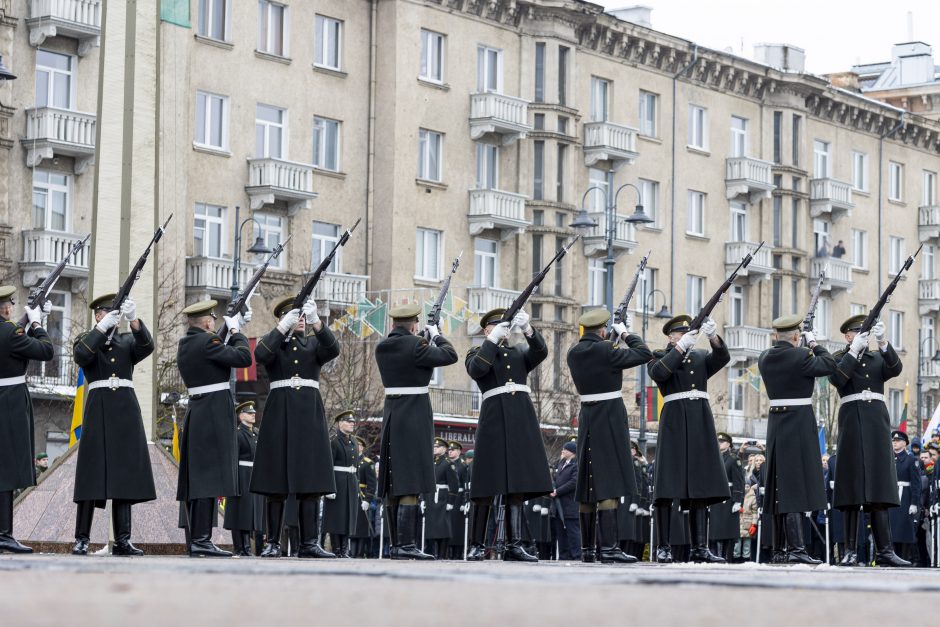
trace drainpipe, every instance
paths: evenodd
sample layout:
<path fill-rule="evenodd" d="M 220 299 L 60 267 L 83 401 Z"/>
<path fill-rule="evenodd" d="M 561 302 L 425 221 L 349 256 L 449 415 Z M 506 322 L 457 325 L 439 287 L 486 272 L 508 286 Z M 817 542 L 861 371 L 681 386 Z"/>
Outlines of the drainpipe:
<path fill-rule="evenodd" d="M 679 77 L 687 73 L 698 60 L 698 46 L 694 43 L 691 61 L 677 73 L 673 76 L 672 83 L 672 139 L 671 162 L 671 197 L 670 220 L 670 236 L 671 240 L 670 253 L 670 273 L 669 310 L 675 312 L 674 301 L 675 286 L 676 248 L 676 174 L 677 126 L 677 84 Z"/>
<path fill-rule="evenodd" d="M 368 144 L 368 151 L 366 169 L 365 210 L 365 252 L 366 262 L 365 273 L 368 277 L 369 287 L 374 288 L 371 278 L 373 263 L 373 253 L 372 244 L 374 204 L 374 178 L 375 144 L 376 90 L 377 25 L 378 0 L 371 0 L 370 27 L 369 78 L 369 108 L 367 128 Z"/>
<path fill-rule="evenodd" d="M 878 208 L 878 290 L 880 294 L 883 289 L 883 242 L 884 220 L 883 193 L 883 150 L 884 140 L 892 138 L 904 125 L 904 118 L 905 112 L 901 112 L 899 119 L 896 125 L 887 133 L 879 137 L 879 155 Z"/>

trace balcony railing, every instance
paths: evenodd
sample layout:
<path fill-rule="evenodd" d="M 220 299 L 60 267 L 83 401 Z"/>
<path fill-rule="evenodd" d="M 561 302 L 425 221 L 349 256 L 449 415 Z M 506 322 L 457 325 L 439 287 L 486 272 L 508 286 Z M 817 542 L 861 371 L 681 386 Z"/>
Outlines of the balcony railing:
<path fill-rule="evenodd" d="M 516 233 L 521 233 L 531 222 L 525 219 L 525 203 L 526 197 L 522 195 L 493 189 L 474 189 L 469 191 L 470 201 L 468 217 L 470 234 L 477 235 L 488 229 L 498 229 L 503 231 L 503 238 Z"/>
<path fill-rule="evenodd" d="M 731 199 L 744 197 L 751 203 L 756 202 L 763 198 L 769 198 L 774 187 L 772 176 L 772 163 L 748 157 L 734 157 L 726 160 L 726 198 Z"/>
<path fill-rule="evenodd" d="M 608 226 L 606 212 L 593 212 L 588 214 L 590 218 L 594 220 L 597 225 L 585 231 L 583 238 L 585 255 L 594 256 L 606 253 L 606 237 Z M 630 252 L 637 247 L 637 244 L 634 225 L 625 221 L 626 216 L 616 215 L 614 228 L 613 249 L 615 253 L 626 251 Z"/>
<path fill-rule="evenodd" d="M 940 388 L 940 363 L 932 361 L 930 353 L 922 356 L 922 362 L 920 374 L 926 387 L 933 390 Z"/>
<path fill-rule="evenodd" d="M 833 257 L 813 257 L 810 263 L 810 278 L 814 281 L 818 280 L 820 275 L 820 270 L 825 270 L 826 276 L 822 284 L 822 289 L 827 291 L 846 290 L 850 289 L 854 286 L 854 282 L 852 274 L 852 263 L 851 261 Z"/>
<path fill-rule="evenodd" d="M 768 422 L 767 418 L 730 414 L 716 414 L 714 417 L 716 431 L 728 433 L 733 436 L 745 438 L 766 439 Z"/>
<path fill-rule="evenodd" d="M 936 312 L 940 311 L 940 279 L 921 279 L 918 281 L 919 297 L 919 311 L 920 315 L 926 315 L 932 312 Z"/>
<path fill-rule="evenodd" d="M 847 344 L 841 334 L 830 339 L 820 339 L 819 342 L 827 351 L 833 354 L 846 348 Z"/>
<path fill-rule="evenodd" d="M 724 340 L 733 358 L 748 359 L 757 357 L 771 345 L 771 333 L 769 329 L 747 326 L 725 326 L 724 331 Z"/>
<path fill-rule="evenodd" d="M 523 138 L 533 129 L 528 123 L 528 116 L 527 112 L 528 102 L 523 99 L 496 93 L 477 93 L 471 94 L 470 113 L 470 131 L 472 140 L 479 139 L 490 133 L 502 136 L 502 143 L 506 145 Z"/>
<path fill-rule="evenodd" d="M 349 305 L 357 303 L 363 298 L 366 290 L 368 276 L 329 272 L 323 272 L 314 290 L 314 297 L 319 303 L 337 305 Z"/>
<path fill-rule="evenodd" d="M 851 184 L 828 178 L 812 179 L 810 183 L 810 205 L 812 217 L 817 217 L 829 213 L 834 221 L 845 215 L 850 215 L 853 205 Z"/>
<path fill-rule="evenodd" d="M 249 196 L 251 209 L 256 210 L 266 205 L 281 201 L 286 202 L 289 216 L 300 210 L 309 208 L 310 201 L 318 196 L 313 183 L 314 169 L 312 165 L 273 158 L 249 158 L 248 162 L 249 170 L 249 182 L 245 189 Z"/>
<path fill-rule="evenodd" d="M 47 38 L 62 36 L 78 40 L 79 44 L 77 50 L 78 56 L 85 56 L 98 42 L 101 30 L 101 0 L 29 0 L 29 16 L 26 20 L 30 44 L 35 47 L 41 47 Z"/>
<path fill-rule="evenodd" d="M 639 155 L 637 148 L 638 129 L 605 121 L 585 123 L 583 145 L 585 157 L 585 164 L 590 167 L 601 161 L 610 161 L 615 170 L 625 163 L 632 164 Z"/>
<path fill-rule="evenodd" d="M 96 115 L 51 107 L 26 109 L 26 119 L 27 123 L 26 136 L 21 142 L 26 151 L 27 165 L 31 167 L 39 165 L 43 160 L 51 159 L 56 155 L 74 157 L 74 170 L 77 175 L 83 173 L 94 160 L 96 129 Z"/>
<path fill-rule="evenodd" d="M 931 205 L 919 207 L 919 233 L 921 242 L 926 242 L 930 240 L 935 240 L 940 241 L 940 205 Z"/>
<path fill-rule="evenodd" d="M 482 398 L 481 393 L 472 391 L 429 387 L 429 394 L 432 408 L 435 415 L 452 416 L 471 418 L 478 417 Z"/>
<path fill-rule="evenodd" d="M 758 243 L 735 241 L 725 243 L 725 259 L 726 269 L 730 272 L 738 265 L 747 254 L 753 254 L 752 260 L 746 268 L 742 268 L 738 276 L 759 280 L 768 277 L 773 273 L 771 249 L 765 245 L 759 249 L 755 255 L 753 251 L 758 247 Z"/>
<path fill-rule="evenodd" d="M 52 360 L 46 362 L 30 361 L 26 374 L 28 388 L 32 395 L 52 399 L 56 398 L 67 399 L 75 396 L 78 367 L 74 362 L 71 351 L 66 349 L 58 349 Z M 61 339 L 55 343 L 62 344 Z"/>
<path fill-rule="evenodd" d="M 214 258 L 199 256 L 186 258 L 186 282 L 185 286 L 188 291 L 200 293 L 210 296 L 230 297 L 234 273 L 234 264 L 232 260 Z M 252 275 L 254 269 L 244 264 L 240 264 L 238 285 L 244 286 Z"/>
<path fill-rule="evenodd" d="M 470 287 L 468 298 L 471 310 L 478 313 L 483 313 L 496 308 L 508 308 L 520 293 L 519 291 L 488 287 Z"/>

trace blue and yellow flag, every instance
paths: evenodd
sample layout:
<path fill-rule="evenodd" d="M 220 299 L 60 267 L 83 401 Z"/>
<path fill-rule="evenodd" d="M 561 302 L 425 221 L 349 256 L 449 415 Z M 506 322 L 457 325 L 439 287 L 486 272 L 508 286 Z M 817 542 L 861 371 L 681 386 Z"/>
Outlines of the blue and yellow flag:
<path fill-rule="evenodd" d="M 173 421 L 172 444 L 172 454 L 175 460 L 179 462 L 181 457 L 180 453 L 179 436 L 179 432 L 177 420 L 174 413 Z"/>
<path fill-rule="evenodd" d="M 79 440 L 81 435 L 83 416 L 84 399 L 86 390 L 86 385 L 83 370 L 79 368 L 76 385 L 76 392 L 73 405 L 72 418 L 70 430 L 70 436 L 69 447 L 74 446 Z"/>

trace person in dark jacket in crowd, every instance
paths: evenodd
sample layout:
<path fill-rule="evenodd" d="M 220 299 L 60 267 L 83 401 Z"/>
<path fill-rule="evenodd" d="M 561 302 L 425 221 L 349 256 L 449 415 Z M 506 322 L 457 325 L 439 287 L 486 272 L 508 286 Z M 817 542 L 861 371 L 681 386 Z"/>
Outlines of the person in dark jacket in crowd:
<path fill-rule="evenodd" d="M 560 456 L 560 460 L 556 466 L 554 475 L 555 489 L 550 495 L 558 504 L 553 521 L 559 546 L 558 560 L 581 560 L 581 537 L 578 507 L 575 499 L 577 482 L 577 444 L 573 441 L 564 443 Z M 557 517 L 559 509 L 563 517 Z"/>

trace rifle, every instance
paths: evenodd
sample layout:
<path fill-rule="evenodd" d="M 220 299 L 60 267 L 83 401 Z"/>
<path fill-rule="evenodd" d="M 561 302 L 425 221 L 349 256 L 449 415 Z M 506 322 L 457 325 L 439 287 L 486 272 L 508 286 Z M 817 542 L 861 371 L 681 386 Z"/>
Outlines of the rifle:
<path fill-rule="evenodd" d="M 821 269 L 816 287 L 813 292 L 806 315 L 803 322 L 803 330 L 813 332 L 815 314 L 823 282 L 824 282 L 826 273 L 825 269 Z"/>
<path fill-rule="evenodd" d="M 429 312 L 426 321 L 426 326 L 438 326 L 440 319 L 440 314 L 445 299 L 451 283 L 451 281 L 458 268 L 463 252 L 462 250 L 459 255 L 454 259 L 451 272 L 442 285 L 437 298 Z M 427 336 L 430 339 L 429 333 Z"/>
<path fill-rule="evenodd" d="M 349 230 L 345 231 L 326 257 L 324 257 L 294 299 L 290 309 L 301 309 L 306 301 L 311 295 L 321 276 L 331 264 L 339 248 L 345 245 L 352 233 L 361 221 L 360 217 Z M 292 337 L 294 330 L 290 329 L 284 341 L 288 342 Z"/>
<path fill-rule="evenodd" d="M 244 313 L 247 309 L 247 305 L 258 285 L 261 279 L 272 261 L 280 255 L 286 245 L 290 240 L 292 236 L 289 236 L 284 242 L 277 245 L 262 264 L 257 268 L 254 273 L 245 286 L 229 304 L 226 311 L 226 316 L 230 317 L 240 313 Z M 218 335 L 226 341 L 228 332 L 227 324 L 224 321 L 218 331 Z"/>
<path fill-rule="evenodd" d="M 39 285 L 31 289 L 30 293 L 27 299 L 27 307 L 32 308 L 37 307 L 41 309 L 47 300 L 50 292 L 60 277 L 71 257 L 81 251 L 91 236 L 89 233 L 83 240 L 75 242 L 67 253 Z M 18 323 L 25 328 L 28 324 L 28 317 L 24 314 Z"/>
<path fill-rule="evenodd" d="M 109 311 L 119 310 L 122 305 L 130 293 L 132 288 L 139 278 L 153 247 L 162 237 L 169 222 L 173 218 L 172 212 L 164 224 L 157 228 L 149 244 L 134 266 L 121 286 L 110 307 Z M 106 342 L 106 346 L 110 344 L 119 325 L 115 325 L 110 331 Z"/>
<path fill-rule="evenodd" d="M 639 278 L 643 273 L 647 265 L 648 259 L 651 254 L 651 249 L 640 261 L 632 281 L 628 288 L 624 297 L 613 313 L 613 323 L 619 323 L 626 319 L 628 307 L 631 300 L 638 285 Z"/>
<path fill-rule="evenodd" d="M 738 273 L 749 265 L 753 257 L 761 248 L 766 243 L 762 240 L 754 251 L 745 255 L 734 271 L 729 275 L 719 288 L 702 308 L 690 324 L 690 331 L 699 329 L 705 320 L 711 313 L 720 301 L 725 293 L 730 288 Z"/>
<path fill-rule="evenodd" d="M 568 251 L 581 236 L 580 234 L 574 237 L 568 244 L 563 246 L 540 272 L 535 276 L 524 290 L 516 298 L 506 310 L 500 322 L 510 322 L 515 315 L 525 304 L 530 297 L 532 293 L 540 284 L 544 279 L 548 271 L 554 263 L 564 257 Z"/>
<path fill-rule="evenodd" d="M 879 318 L 883 308 L 890 298 L 897 286 L 902 274 L 912 266 L 915 258 L 922 249 L 923 245 L 922 243 L 915 252 L 910 256 L 906 260 L 902 267 L 886 288 L 875 305 L 869 312 L 863 323 L 859 333 L 863 333 L 868 332 Z"/>

